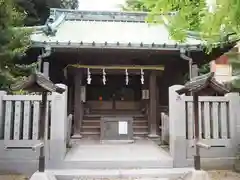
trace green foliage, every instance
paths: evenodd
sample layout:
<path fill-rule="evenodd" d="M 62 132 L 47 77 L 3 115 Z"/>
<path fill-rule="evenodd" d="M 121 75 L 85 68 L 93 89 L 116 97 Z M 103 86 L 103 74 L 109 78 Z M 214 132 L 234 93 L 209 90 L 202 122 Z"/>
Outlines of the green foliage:
<path fill-rule="evenodd" d="M 122 6 L 122 9 L 125 11 L 149 11 L 149 7 L 148 9 L 141 0 L 127 0 L 125 5 Z"/>
<path fill-rule="evenodd" d="M 235 77 L 231 84 L 233 88 L 235 88 L 240 89 L 240 54 L 236 52 L 230 52 L 225 54 L 228 56 L 229 61 L 232 66 L 232 73 L 233 71 L 232 75 Z"/>
<path fill-rule="evenodd" d="M 216 4 L 213 6 L 215 11 L 210 11 L 206 0 L 128 0 L 127 4 L 125 9 L 140 10 L 145 10 L 150 12 L 150 16 L 148 17 L 148 21 L 153 22 L 161 22 L 163 23 L 162 19 L 164 19 L 167 23 L 170 34 L 173 39 L 180 41 L 186 41 L 186 32 L 189 31 L 201 32 L 199 37 L 203 40 L 208 44 L 212 44 L 221 41 L 228 33 L 234 33 L 237 35 L 234 37 L 239 37 L 240 29 L 240 0 L 216 0 Z M 169 12 L 176 12 L 176 15 L 168 15 Z"/>
<path fill-rule="evenodd" d="M 199 74 L 202 75 L 210 72 L 210 64 L 206 64 L 202 65 L 199 69 Z"/>
<path fill-rule="evenodd" d="M 51 8 L 59 8 L 76 9 L 78 6 L 78 0 L 14 0 L 15 2 L 18 6 L 18 10 L 26 14 L 26 17 L 24 21 L 24 24 L 28 26 L 39 25 L 40 25 L 44 24 L 49 16 L 50 7 Z"/>
<path fill-rule="evenodd" d="M 78 0 L 0 0 L 0 58 L 0 89 L 6 90 L 10 92 L 9 85 L 16 81 L 20 78 L 27 76 L 36 68 L 36 64 L 26 65 L 19 65 L 18 63 L 20 59 L 24 56 L 26 51 L 31 44 L 29 36 L 31 31 L 22 27 L 27 26 L 41 25 L 44 24 L 49 15 L 50 8 L 69 8 L 73 9 L 78 7 Z"/>
<path fill-rule="evenodd" d="M 150 12 L 149 16 L 147 19 L 148 22 L 152 22 L 163 23 L 167 26 L 170 33 L 171 38 L 181 42 L 186 40 L 186 36 L 189 31 L 197 32 L 199 38 L 205 42 L 206 42 L 208 52 L 211 52 L 213 44 L 225 41 L 228 34 L 232 34 L 231 39 L 239 40 L 240 34 L 240 0 L 127 0 L 126 6 L 125 10 L 144 10 Z M 240 72 L 240 60 L 239 55 L 235 55 L 231 57 L 231 63 L 235 72 Z M 209 65 L 207 64 L 200 67 L 200 72 L 201 74 L 209 72 Z M 236 86 L 240 87 L 240 79 L 234 81 Z M 175 12 L 175 15 L 169 15 L 169 12 Z"/>
<path fill-rule="evenodd" d="M 12 1 L 10 0 L 0 0 L 0 35 L 1 33 L 0 40 L 0 89 L 9 90 L 8 86 L 19 78 L 17 77 L 24 75 L 30 70 L 26 68 L 24 69 L 18 66 L 17 63 L 19 59 L 25 52 L 28 47 L 29 47 L 30 43 L 29 35 L 30 31 L 25 29 L 21 28 L 23 19 L 25 15 L 17 11 Z M 16 28 L 16 26 L 19 27 L 20 28 Z"/>

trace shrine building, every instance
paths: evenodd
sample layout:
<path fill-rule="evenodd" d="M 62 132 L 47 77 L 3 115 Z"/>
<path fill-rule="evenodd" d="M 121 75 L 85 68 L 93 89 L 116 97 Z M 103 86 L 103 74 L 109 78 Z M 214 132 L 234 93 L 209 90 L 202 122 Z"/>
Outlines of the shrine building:
<path fill-rule="evenodd" d="M 114 124 L 105 127 L 102 122 L 117 121 L 124 119 L 128 122 L 127 131 L 133 137 L 143 137 L 147 136 L 152 137 L 158 137 L 160 130 L 160 112 L 168 112 L 168 88 L 175 84 L 183 84 L 186 79 L 185 75 L 190 69 L 193 75 L 197 75 L 196 67 L 215 59 L 233 47 L 236 43 L 227 39 L 223 43 L 215 44 L 213 50 L 210 54 L 205 53 L 206 48 L 205 43 L 199 40 L 197 33 L 193 32 L 187 32 L 187 38 L 186 42 L 182 43 L 172 40 L 165 25 L 153 24 L 149 24 L 145 22 L 148 13 L 84 11 L 59 9 L 51 9 L 50 15 L 45 25 L 34 27 L 34 33 L 31 35 L 32 45 L 23 61 L 29 63 L 39 61 L 39 69 L 55 83 L 62 83 L 68 85 L 68 114 L 73 114 L 73 129 L 72 134 L 74 138 L 89 137 L 108 139 L 121 139 L 121 137 L 115 137 L 113 130 L 117 128 Z M 121 134 L 127 133 L 123 129 Z"/>

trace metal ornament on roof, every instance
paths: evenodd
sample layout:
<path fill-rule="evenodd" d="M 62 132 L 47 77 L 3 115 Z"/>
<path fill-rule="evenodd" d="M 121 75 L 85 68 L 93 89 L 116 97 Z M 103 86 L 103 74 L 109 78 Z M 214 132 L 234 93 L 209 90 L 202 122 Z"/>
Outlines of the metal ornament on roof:
<path fill-rule="evenodd" d="M 144 72 L 142 68 L 141 71 L 141 84 L 144 84 Z"/>
<path fill-rule="evenodd" d="M 91 79 L 92 81 L 90 69 L 88 67 L 87 72 L 87 84 L 91 84 Z"/>
<path fill-rule="evenodd" d="M 205 74 L 191 79 L 189 82 L 185 83 L 184 87 L 176 91 L 179 94 L 185 94 L 191 92 L 201 94 L 199 93 L 205 90 L 210 88 L 208 87 L 210 87 L 212 91 L 216 92 L 223 95 L 230 92 L 230 88 L 229 90 L 225 85 L 218 82 L 214 77 L 214 73 L 212 72 Z M 210 93 L 209 90 L 208 93 Z"/>
<path fill-rule="evenodd" d="M 106 85 L 106 73 L 104 68 L 103 71 L 103 79 L 102 80 L 104 85 Z"/>
<path fill-rule="evenodd" d="M 10 88 L 14 91 L 25 90 L 29 92 L 41 92 L 39 93 L 46 92 L 55 92 L 62 93 L 66 90 L 59 87 L 56 85 L 50 80 L 46 77 L 45 78 L 44 74 L 37 72 L 35 72 L 28 77 L 16 82 L 15 84 L 12 84 Z"/>
<path fill-rule="evenodd" d="M 129 78 L 128 74 L 129 76 L 128 71 L 126 68 L 125 73 L 126 77 L 125 78 L 126 85 L 130 84 L 129 83 Z"/>

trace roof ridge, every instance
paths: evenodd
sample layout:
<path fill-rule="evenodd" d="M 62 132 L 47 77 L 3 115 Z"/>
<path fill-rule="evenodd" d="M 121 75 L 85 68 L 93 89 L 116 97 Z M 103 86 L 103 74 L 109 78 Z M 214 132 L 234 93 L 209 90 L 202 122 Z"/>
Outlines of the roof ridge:
<path fill-rule="evenodd" d="M 141 22 L 145 22 L 147 15 L 148 17 L 149 12 L 135 12 L 115 11 L 96 11 L 82 10 L 62 9 L 55 8 L 51 8 L 50 11 L 51 17 L 56 17 L 53 19 L 57 19 L 60 15 L 64 13 L 66 16 L 66 20 L 88 20 L 107 21 L 122 21 Z M 160 16 L 163 15 L 169 15 L 171 16 L 176 14 L 176 12 L 168 12 L 170 13 L 162 14 L 155 14 Z"/>
<path fill-rule="evenodd" d="M 91 13 L 102 14 L 100 13 L 105 14 L 122 14 L 120 15 L 126 14 L 143 15 L 151 14 L 153 13 L 142 11 L 114 11 L 110 10 L 112 11 L 106 10 L 88 10 L 72 9 L 56 8 L 50 8 L 50 11 L 66 13 L 73 13 L 71 12 L 78 13 Z M 159 14 L 155 14 L 158 15 L 174 15 L 177 13 L 173 11 L 173 12 L 166 13 L 162 14 L 161 13 Z"/>

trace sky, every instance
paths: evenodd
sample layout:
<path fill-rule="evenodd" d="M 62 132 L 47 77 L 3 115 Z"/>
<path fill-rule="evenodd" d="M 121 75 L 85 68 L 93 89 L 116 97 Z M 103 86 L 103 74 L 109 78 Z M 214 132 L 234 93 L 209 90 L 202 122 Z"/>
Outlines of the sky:
<path fill-rule="evenodd" d="M 119 6 L 122 4 L 124 4 L 125 0 L 79 0 L 79 10 L 99 10 L 106 11 L 104 10 L 113 11 L 119 11 L 122 9 Z"/>

